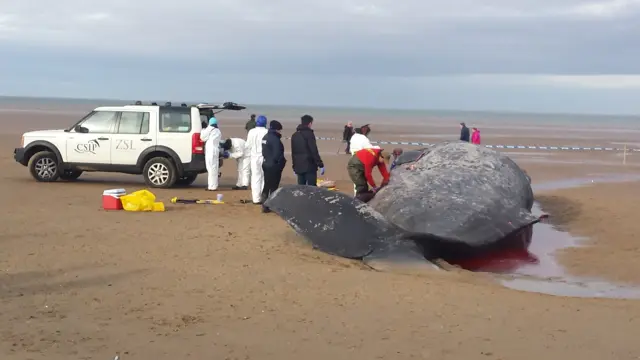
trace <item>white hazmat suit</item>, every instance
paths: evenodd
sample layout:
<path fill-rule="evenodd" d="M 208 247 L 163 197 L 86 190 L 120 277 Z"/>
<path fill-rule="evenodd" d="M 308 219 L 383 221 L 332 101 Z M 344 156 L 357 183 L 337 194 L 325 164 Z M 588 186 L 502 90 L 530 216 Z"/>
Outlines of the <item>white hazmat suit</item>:
<path fill-rule="evenodd" d="M 267 134 L 268 130 L 264 127 L 259 127 L 257 126 L 248 132 L 246 144 L 246 150 L 250 158 L 250 172 L 251 184 L 252 202 L 255 204 L 260 203 L 261 199 L 261 195 L 264 185 L 264 175 L 262 167 L 263 160 L 262 149 L 262 143 L 263 137 Z"/>
<path fill-rule="evenodd" d="M 217 190 L 219 181 L 219 166 L 220 144 L 222 137 L 221 131 L 217 127 L 209 126 L 201 131 L 200 138 L 205 144 L 205 161 L 208 174 L 208 190 Z"/>
<path fill-rule="evenodd" d="M 238 177 L 236 185 L 238 187 L 249 187 L 250 171 L 250 155 L 246 147 L 246 140 L 239 138 L 231 138 L 231 147 L 229 157 L 236 160 L 237 164 Z"/>

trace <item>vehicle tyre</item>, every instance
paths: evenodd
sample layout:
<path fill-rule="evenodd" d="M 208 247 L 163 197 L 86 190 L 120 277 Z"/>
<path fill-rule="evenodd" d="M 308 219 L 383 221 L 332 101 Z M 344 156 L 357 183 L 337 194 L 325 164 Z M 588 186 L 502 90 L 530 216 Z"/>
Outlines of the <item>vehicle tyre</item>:
<path fill-rule="evenodd" d="M 198 174 L 190 174 L 179 178 L 176 182 L 176 185 L 185 186 L 189 186 L 193 184 L 197 178 Z"/>
<path fill-rule="evenodd" d="M 40 182 L 56 182 L 60 176 L 60 168 L 57 157 L 53 152 L 47 151 L 42 151 L 35 154 L 29 159 L 28 166 L 30 172 L 33 178 Z"/>
<path fill-rule="evenodd" d="M 149 187 L 156 188 L 170 188 L 177 182 L 177 172 L 176 167 L 170 159 L 162 157 L 156 157 L 147 161 L 143 170 L 143 175 L 145 182 Z"/>
<path fill-rule="evenodd" d="M 60 175 L 60 179 L 67 181 L 72 181 L 77 179 L 82 175 L 83 171 L 80 170 L 64 169 Z"/>

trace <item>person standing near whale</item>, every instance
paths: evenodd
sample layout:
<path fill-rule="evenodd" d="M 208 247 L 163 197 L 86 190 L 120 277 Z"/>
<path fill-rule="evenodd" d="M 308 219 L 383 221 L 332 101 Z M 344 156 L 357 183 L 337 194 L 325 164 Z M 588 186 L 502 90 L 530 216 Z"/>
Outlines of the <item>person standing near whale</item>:
<path fill-rule="evenodd" d="M 324 164 L 320 156 L 317 146 L 315 134 L 312 129 L 313 119 L 310 115 L 305 115 L 301 117 L 301 124 L 297 127 L 296 131 L 291 138 L 291 147 L 293 171 L 297 175 L 298 185 L 305 185 L 316 186 L 317 180 L 317 171 L 320 170 L 320 175 L 324 175 L 325 171 Z"/>

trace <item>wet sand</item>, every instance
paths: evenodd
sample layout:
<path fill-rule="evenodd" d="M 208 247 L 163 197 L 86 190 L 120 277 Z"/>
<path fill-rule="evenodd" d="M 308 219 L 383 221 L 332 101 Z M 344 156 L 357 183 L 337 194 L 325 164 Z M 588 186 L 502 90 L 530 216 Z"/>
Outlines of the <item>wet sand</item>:
<path fill-rule="evenodd" d="M 130 191 L 145 188 L 141 177 L 115 174 L 84 174 L 77 183 L 40 184 L 31 179 L 26 169 L 12 160 L 12 149 L 20 143 L 19 134 L 28 129 L 63 127 L 77 119 L 77 115 L 41 112 L 0 112 L 3 133 L 0 137 L 0 191 L 3 199 L 0 238 L 0 298 L 1 304 L 0 359 L 112 359 L 118 352 L 124 359 L 328 359 L 366 358 L 499 359 L 636 359 L 640 353 L 635 334 L 639 326 L 640 301 L 630 300 L 569 298 L 507 289 L 490 275 L 463 271 L 437 272 L 410 275 L 368 270 L 357 262 L 336 258 L 310 249 L 276 214 L 261 214 L 258 207 L 236 202 L 250 193 L 221 190 L 228 204 L 223 206 L 169 205 L 167 213 L 106 213 L 100 209 L 100 196 L 103 189 L 123 187 Z M 535 193 L 544 210 L 551 214 L 551 222 L 577 235 L 589 237 L 590 247 L 566 249 L 558 257 L 569 273 L 639 283 L 637 200 L 640 182 L 609 184 L 594 183 L 578 189 L 554 189 L 553 185 Z M 640 155 L 630 155 L 624 167 L 618 152 L 514 151 L 513 157 L 533 178 L 534 186 L 612 174 L 637 174 Z M 350 191 L 344 167 L 348 156 L 335 154 L 338 142 L 319 141 L 327 167 L 327 177 L 338 182 L 340 188 Z M 510 143 L 566 145 L 596 145 L 594 139 L 566 138 L 561 142 L 530 130 L 511 139 Z M 393 140 L 394 134 L 444 134 L 443 127 L 426 125 L 403 128 L 375 125 L 373 139 Z M 191 189 L 153 190 L 166 203 L 173 196 L 206 197 L 203 175 Z M 221 184 L 223 189 L 235 184 L 235 163 L 225 162 Z M 244 122 L 226 124 L 220 116 L 224 136 L 241 135 Z M 327 128 L 318 118 L 315 125 L 319 136 L 339 136 L 341 128 Z M 602 146 L 631 139 L 611 132 L 596 141 Z M 485 143 L 504 143 L 504 139 L 483 130 Z M 293 132 L 294 120 L 284 119 L 287 134 Z M 282 182 L 293 183 L 293 174 L 287 168 Z M 456 137 L 457 125 L 452 123 L 451 137 Z M 402 140 L 432 141 L 413 136 Z"/>

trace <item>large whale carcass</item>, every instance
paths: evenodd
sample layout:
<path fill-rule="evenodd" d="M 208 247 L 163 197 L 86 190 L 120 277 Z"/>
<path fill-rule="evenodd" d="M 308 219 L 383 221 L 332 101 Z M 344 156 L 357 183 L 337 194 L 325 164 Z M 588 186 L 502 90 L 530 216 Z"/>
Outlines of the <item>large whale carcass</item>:
<path fill-rule="evenodd" d="M 512 160 L 506 155 L 490 149 L 465 142 L 445 142 L 420 150 L 406 152 L 396 159 L 396 167 L 392 170 L 389 184 L 383 188 L 366 204 L 347 195 L 315 187 L 293 185 L 280 188 L 267 200 L 266 205 L 320 250 L 335 255 L 367 261 L 399 255 L 430 260 L 439 259 L 456 264 L 473 263 L 472 259 L 513 249 L 526 249 L 531 241 L 532 226 L 541 219 L 531 213 L 534 199 L 529 176 Z"/>

